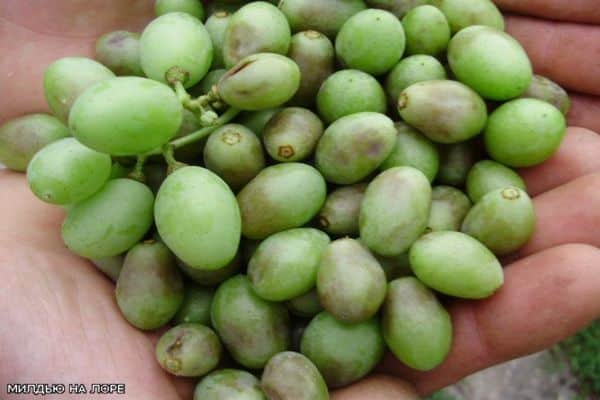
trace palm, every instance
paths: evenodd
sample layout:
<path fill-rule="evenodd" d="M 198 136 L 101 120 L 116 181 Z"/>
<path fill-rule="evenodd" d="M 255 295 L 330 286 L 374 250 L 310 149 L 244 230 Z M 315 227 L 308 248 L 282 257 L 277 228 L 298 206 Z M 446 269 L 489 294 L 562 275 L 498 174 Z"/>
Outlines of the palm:
<path fill-rule="evenodd" d="M 153 357 L 154 335 L 140 332 L 128 325 L 121 316 L 114 300 L 113 285 L 87 262 L 73 255 L 62 245 L 60 235 L 61 211 L 38 202 L 29 195 L 27 186 L 22 177 L 4 172 L 0 176 L 4 193 L 1 217 L 3 224 L 1 236 L 14 240 L 0 242 L 0 253 L 3 257 L 0 267 L 0 275 L 6 278 L 0 299 L 0 313 L 3 317 L 3 325 L 0 331 L 0 345 L 2 352 L 0 366 L 0 382 L 13 383 L 48 382 L 49 376 L 56 383 L 83 383 L 89 385 L 93 383 L 127 383 L 127 394 L 134 398 L 180 399 L 180 393 L 187 393 L 189 399 L 190 383 L 172 379 L 159 368 Z M 20 204 L 14 208 L 6 204 Z"/>
<path fill-rule="evenodd" d="M 160 370 L 153 358 L 155 334 L 142 333 L 129 326 L 121 316 L 115 303 L 112 284 L 85 261 L 71 254 L 63 245 L 60 236 L 61 211 L 37 201 L 30 193 L 22 176 L 0 172 L 0 275 L 7 281 L 0 290 L 0 383 L 126 383 L 130 398 L 189 399 L 193 382 L 170 378 Z M 600 263 L 600 159 L 600 136 L 586 129 L 572 128 L 560 152 L 550 163 L 523 173 L 535 201 L 539 220 L 535 237 L 506 270 L 506 284 L 500 293 L 487 301 L 476 303 L 458 302 L 450 305 L 456 331 L 454 347 L 446 363 L 430 373 L 422 374 L 402 368 L 391 356 L 382 364 L 381 372 L 410 379 L 425 393 L 446 385 L 478 369 L 549 346 L 600 315 L 600 279 L 596 270 Z M 45 66 L 54 59 L 69 55 L 91 55 L 93 38 L 103 32 L 118 29 L 139 30 L 151 15 L 151 0 L 61 0 L 48 10 L 42 0 L 5 0 L 0 3 L 0 53 L 5 55 L 0 61 L 0 76 L 11 76 L 2 89 L 5 99 L 12 99 L 0 108 L 0 121 L 22 113 L 47 110 L 39 82 Z M 587 95 L 575 95 L 570 124 L 600 130 L 599 101 L 594 95 L 600 95 L 599 74 L 590 54 L 595 54 L 600 46 L 597 27 L 543 22 L 522 17 L 510 17 L 508 29 L 524 43 L 538 70 L 557 80 L 568 88 Z M 495 0 L 512 11 L 581 22 L 600 22 L 594 0 L 582 1 L 572 6 L 561 0 L 531 1 Z M 405 399 L 405 389 L 395 381 L 374 378 L 339 394 L 335 399 L 388 398 Z M 549 49 L 542 33 L 548 28 L 560 39 Z M 570 49 L 569 57 L 553 57 L 552 50 Z M 558 60 L 568 60 L 569 64 L 562 65 Z M 579 46 L 565 45 L 561 42 L 575 43 Z"/>

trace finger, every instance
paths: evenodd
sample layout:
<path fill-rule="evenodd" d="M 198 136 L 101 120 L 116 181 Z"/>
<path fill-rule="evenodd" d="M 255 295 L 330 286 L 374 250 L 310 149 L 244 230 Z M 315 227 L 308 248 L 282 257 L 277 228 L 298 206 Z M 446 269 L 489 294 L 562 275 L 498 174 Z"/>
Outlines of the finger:
<path fill-rule="evenodd" d="M 335 391 L 331 395 L 331 400 L 362 400 L 366 399 L 373 400 L 419 400 L 420 398 L 415 389 L 412 385 L 395 377 L 387 375 L 373 375 L 349 387 Z"/>
<path fill-rule="evenodd" d="M 569 126 L 577 126 L 586 128 L 596 132 L 600 132 L 600 97 L 585 95 L 574 93 L 569 94 L 571 101 L 571 108 L 568 115 Z"/>
<path fill-rule="evenodd" d="M 600 10 L 597 5 L 597 0 L 570 0 L 568 3 L 563 0 L 495 0 L 493 1 L 504 11 L 556 20 L 589 23 L 600 23 Z"/>
<path fill-rule="evenodd" d="M 584 25 L 546 21 L 534 18 L 515 16 L 508 16 L 507 21 L 507 31 L 521 43 L 528 53 L 536 72 L 552 79 L 569 89 L 588 94 L 600 95 L 600 65 L 597 61 L 600 54 L 600 26 Z"/>
<path fill-rule="evenodd" d="M 383 372 L 406 378 L 415 383 L 420 393 L 428 393 L 446 386 L 474 372 L 505 361 L 542 350 L 573 334 L 600 316 L 600 250 L 591 246 L 576 244 L 570 244 L 551 249 L 518 261 L 505 270 L 505 285 L 497 294 L 486 300 L 478 302 L 458 301 L 449 307 L 453 322 L 454 334 L 452 349 L 446 361 L 435 370 L 424 373 L 411 370 L 400 364 L 393 356 L 388 355 L 382 366 Z"/>
<path fill-rule="evenodd" d="M 528 193 L 532 196 L 536 196 L 582 176 L 596 172 L 600 172 L 600 135 L 587 129 L 575 127 L 570 127 L 567 131 L 565 138 L 558 152 L 551 158 L 542 164 L 537 166 L 520 170 L 519 172 L 526 182 Z"/>
<path fill-rule="evenodd" d="M 523 257 L 558 245 L 570 243 L 582 243 L 600 247 L 600 172 L 584 176 L 534 198 L 535 209 L 537 220 L 534 234 L 530 241 L 518 252 L 517 256 Z"/>

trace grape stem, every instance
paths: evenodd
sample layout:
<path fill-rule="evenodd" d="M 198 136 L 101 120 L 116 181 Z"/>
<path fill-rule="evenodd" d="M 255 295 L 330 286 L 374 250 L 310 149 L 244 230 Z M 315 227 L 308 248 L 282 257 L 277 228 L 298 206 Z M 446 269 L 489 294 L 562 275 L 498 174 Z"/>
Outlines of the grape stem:
<path fill-rule="evenodd" d="M 131 179 L 133 179 L 143 183 L 145 183 L 145 175 L 143 171 L 143 168 L 145 164 L 147 157 L 146 155 L 141 155 L 137 157 L 136 163 L 133 170 L 132 170 L 128 176 Z"/>
<path fill-rule="evenodd" d="M 174 81 L 173 87 L 178 98 L 182 105 L 187 109 L 197 115 L 198 118 L 203 126 L 212 126 L 219 115 L 212 109 L 211 103 L 218 102 L 218 97 L 212 90 L 207 94 L 194 99 L 191 96 L 186 90 L 182 82 L 180 81 Z"/>
<path fill-rule="evenodd" d="M 235 108 L 230 108 L 218 118 L 213 125 L 202 128 L 185 136 L 172 141 L 167 146 L 173 149 L 173 150 L 184 147 L 200 140 L 208 136 L 217 129 L 226 124 L 236 117 L 240 112 L 240 110 Z M 152 155 L 157 155 L 164 154 L 164 147 L 160 147 L 144 155 L 145 159 L 146 158 Z"/>

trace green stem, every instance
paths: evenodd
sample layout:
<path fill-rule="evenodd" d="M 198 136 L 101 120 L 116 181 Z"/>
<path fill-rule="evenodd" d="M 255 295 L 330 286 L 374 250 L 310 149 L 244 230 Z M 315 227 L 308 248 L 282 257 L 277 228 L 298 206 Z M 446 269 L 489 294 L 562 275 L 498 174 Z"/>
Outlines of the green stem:
<path fill-rule="evenodd" d="M 171 144 L 175 149 L 183 147 L 200 140 L 208 136 L 217 129 L 222 126 L 229 122 L 239 114 L 240 110 L 234 108 L 230 108 L 217 119 L 214 125 L 208 126 L 201 129 L 183 137 L 178 139 L 174 140 Z"/>
<path fill-rule="evenodd" d="M 217 129 L 233 120 L 240 112 L 240 109 L 230 108 L 219 117 L 213 125 L 205 127 L 199 130 L 172 141 L 167 145 L 173 149 L 181 148 L 198 141 L 208 136 Z M 158 155 L 163 154 L 164 147 L 160 147 L 144 155 L 144 157 L 148 157 L 152 155 Z"/>
<path fill-rule="evenodd" d="M 129 178 L 136 180 L 143 183 L 145 182 L 145 175 L 143 171 L 144 166 L 147 159 L 147 155 L 142 155 L 137 157 L 136 163 L 133 170 L 129 173 Z"/>

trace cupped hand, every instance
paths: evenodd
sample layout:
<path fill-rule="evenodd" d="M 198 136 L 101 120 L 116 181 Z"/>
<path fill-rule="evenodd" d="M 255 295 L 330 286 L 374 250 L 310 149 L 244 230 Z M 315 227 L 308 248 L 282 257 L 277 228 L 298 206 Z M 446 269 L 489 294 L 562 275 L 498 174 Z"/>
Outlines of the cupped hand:
<path fill-rule="evenodd" d="M 569 117 L 570 124 L 584 128 L 571 128 L 559 152 L 544 165 L 521 171 L 535 200 L 538 223 L 533 239 L 506 267 L 506 284 L 493 298 L 478 302 L 457 301 L 449 305 L 455 329 L 454 346 L 446 363 L 429 373 L 417 373 L 401 365 L 390 354 L 380 366 L 380 374 L 336 393 L 334 399 L 413 400 L 414 392 L 396 376 L 413 382 L 421 393 L 429 393 L 474 372 L 503 361 L 543 349 L 583 327 L 600 316 L 600 135 L 585 128 L 600 130 L 600 80 L 600 66 L 595 62 L 600 52 L 600 26 L 600 15 L 593 0 L 496 0 L 503 9 L 529 16 L 508 16 L 508 30 L 524 44 L 538 73 L 549 76 L 573 92 L 573 109 Z M 190 399 L 194 382 L 174 378 L 163 372 L 154 360 L 153 350 L 157 334 L 141 333 L 124 322 L 115 304 L 112 284 L 89 263 L 66 250 L 59 235 L 63 212 L 32 197 L 23 176 L 5 171 L 0 173 L 0 274 L 4 281 L 0 294 L 0 392 L 10 383 L 126 383 L 127 395 L 113 398 Z M 49 9 L 46 0 L 7 0 L 0 2 L 0 88 L 3 94 L 0 121 L 24 113 L 47 110 L 40 83 L 45 67 L 56 58 L 75 55 L 93 56 L 93 41 L 99 34 L 116 29 L 140 30 L 152 15 L 152 0 L 58 0 Z"/>

